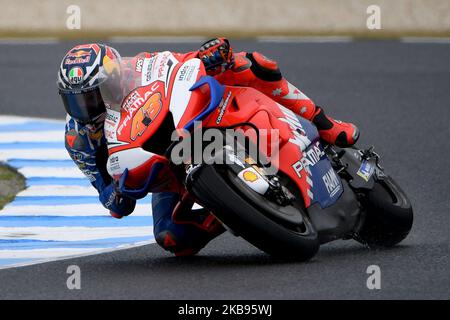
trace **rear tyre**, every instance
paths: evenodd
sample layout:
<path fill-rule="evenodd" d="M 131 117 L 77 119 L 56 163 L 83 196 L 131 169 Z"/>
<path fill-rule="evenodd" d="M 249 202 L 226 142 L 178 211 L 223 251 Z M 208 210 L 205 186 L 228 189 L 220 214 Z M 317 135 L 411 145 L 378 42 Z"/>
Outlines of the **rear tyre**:
<path fill-rule="evenodd" d="M 385 179 L 375 182 L 374 188 L 367 193 L 361 201 L 366 213 L 364 222 L 354 239 L 372 248 L 387 247 L 391 247 L 397 244 L 407 237 L 412 227 L 413 221 L 413 211 L 410 203 L 403 191 L 400 188 L 389 176 Z"/>
<path fill-rule="evenodd" d="M 319 248 L 318 235 L 305 212 L 298 205 L 288 208 L 292 213 L 295 208 L 296 214 L 301 215 L 302 226 L 290 224 L 282 219 L 277 219 L 273 212 L 277 205 L 250 189 L 242 182 L 225 166 L 215 166 L 209 165 L 198 169 L 194 175 L 193 181 L 189 189 L 199 200 L 201 204 L 213 211 L 215 216 L 231 230 L 261 250 L 273 256 L 288 259 L 303 261 L 310 259 L 316 254 Z"/>

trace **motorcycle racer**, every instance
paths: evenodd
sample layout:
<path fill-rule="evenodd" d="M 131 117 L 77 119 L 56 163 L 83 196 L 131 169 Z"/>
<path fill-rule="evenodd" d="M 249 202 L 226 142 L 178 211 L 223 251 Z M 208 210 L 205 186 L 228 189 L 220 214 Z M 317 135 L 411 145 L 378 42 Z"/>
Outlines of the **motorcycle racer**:
<path fill-rule="evenodd" d="M 108 209 L 113 217 L 121 218 L 132 213 L 137 200 L 121 194 L 117 186 L 106 171 L 106 162 L 108 157 L 107 144 L 103 129 L 106 114 L 105 97 L 100 93 L 99 86 L 101 80 L 99 76 L 101 70 L 108 60 L 113 59 L 121 60 L 120 55 L 114 48 L 100 44 L 88 44 L 74 47 L 66 54 L 61 63 L 57 81 L 59 92 L 68 115 L 66 121 L 65 144 L 69 154 L 77 166 L 88 178 L 99 193 L 99 198 L 104 207 Z M 283 77 L 276 62 L 257 52 L 248 53 L 244 52 L 234 53 L 227 39 L 217 38 L 206 42 L 199 50 L 185 54 L 173 53 L 180 62 L 199 57 L 205 66 L 207 73 L 225 85 L 239 85 L 253 87 L 303 117 L 311 121 L 316 125 L 323 140 L 343 147 L 353 145 L 359 137 L 359 131 L 354 125 L 338 121 L 326 116 L 322 108 L 318 107 L 307 97 Z M 163 248 L 180 256 L 195 254 L 214 238 L 225 231 L 222 225 L 205 209 L 192 210 L 193 202 L 176 193 L 162 192 L 152 194 L 152 202 L 155 239 Z M 159 53 L 140 53 L 140 57 L 150 57 Z"/>
<path fill-rule="evenodd" d="M 247 53 L 241 52 L 234 54 L 228 40 L 224 38 L 217 38 L 206 42 L 200 49 L 198 55 L 203 62 L 209 75 L 215 76 L 219 82 L 228 85 L 236 85 L 253 87 L 304 118 L 313 122 L 317 128 L 322 139 L 331 144 L 341 147 L 348 147 L 356 143 L 359 137 L 359 131 L 355 125 L 337 120 L 327 116 L 322 108 L 315 105 L 313 101 L 283 77 L 277 63 L 258 52 Z"/>

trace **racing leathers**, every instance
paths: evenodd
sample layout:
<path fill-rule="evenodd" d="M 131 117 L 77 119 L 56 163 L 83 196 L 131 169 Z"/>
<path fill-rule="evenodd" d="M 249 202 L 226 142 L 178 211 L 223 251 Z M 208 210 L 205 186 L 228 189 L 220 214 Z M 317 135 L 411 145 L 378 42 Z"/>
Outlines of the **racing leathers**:
<path fill-rule="evenodd" d="M 84 125 L 78 122 L 69 116 L 66 117 L 65 138 L 65 146 L 70 156 L 74 162 L 89 180 L 93 186 L 98 192 L 100 201 L 106 209 L 110 210 L 111 215 L 118 218 L 128 215 L 135 209 L 136 200 L 119 195 L 116 187 L 112 179 L 107 172 L 106 165 L 108 155 L 106 139 L 103 133 L 103 124 L 105 115 L 100 115 L 93 124 L 88 124 Z"/>
<path fill-rule="evenodd" d="M 310 99 L 283 77 L 276 62 L 257 52 L 241 52 L 232 55 L 232 60 L 219 65 L 219 71 L 216 65 L 207 72 L 224 85 L 240 85 L 252 87 L 262 92 L 284 106 L 303 117 L 314 122 L 323 138 L 341 145 L 350 145 L 358 138 L 356 129 L 353 125 L 335 121 L 324 114 L 323 110 L 315 105 Z M 207 243 L 226 230 L 206 209 L 192 210 L 193 203 L 183 195 L 172 192 L 152 193 L 152 209 L 154 225 L 154 236 L 159 245 L 178 256 L 183 256 L 195 254 L 204 247 Z M 99 117 L 95 124 L 83 126 L 68 116 L 66 128 L 66 147 L 70 155 L 79 168 L 88 178 L 99 193 L 99 198 L 104 207 L 110 210 L 112 216 L 119 218 L 130 214 L 135 209 L 136 201 L 120 194 L 106 170 L 106 163 L 108 155 L 103 128 L 104 116 Z M 206 66 L 205 60 L 201 52 L 203 48 L 199 51 L 184 54 L 172 53 L 181 62 L 197 57 L 201 58 Z M 159 53 L 142 53 L 146 57 L 151 57 Z"/>

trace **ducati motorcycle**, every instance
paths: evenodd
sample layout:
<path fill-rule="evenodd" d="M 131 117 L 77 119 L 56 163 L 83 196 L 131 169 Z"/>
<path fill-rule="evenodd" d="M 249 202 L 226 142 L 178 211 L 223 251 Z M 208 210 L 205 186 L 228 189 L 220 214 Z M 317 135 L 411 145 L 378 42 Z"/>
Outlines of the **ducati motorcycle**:
<path fill-rule="evenodd" d="M 373 149 L 341 148 L 323 143 L 314 125 L 253 88 L 222 85 L 207 74 L 199 58 L 180 62 L 171 52 L 162 52 L 150 58 L 141 59 L 125 58 L 133 72 L 120 72 L 129 78 L 103 82 L 101 86 L 102 96 L 109 97 L 105 131 L 109 149 L 108 172 L 117 182 L 122 193 L 138 199 L 152 192 L 172 191 L 181 193 L 183 199 L 189 199 L 206 208 L 232 233 L 243 238 L 261 250 L 273 256 L 307 261 L 316 254 L 320 245 L 338 239 L 353 239 L 369 247 L 391 247 L 403 240 L 412 228 L 413 214 L 411 205 L 406 195 L 392 177 L 387 174 L 380 163 L 380 157 Z M 205 133 L 214 128 L 214 135 L 223 145 L 207 153 L 208 144 L 202 141 L 200 146 L 201 161 L 195 161 L 192 135 L 201 132 Z M 190 140 L 191 149 L 184 148 L 182 164 L 173 158 L 181 144 Z M 228 139 L 230 130 L 240 132 L 244 139 Z M 267 133 L 265 138 L 260 137 L 262 132 Z M 256 148 L 258 155 L 250 152 Z"/>

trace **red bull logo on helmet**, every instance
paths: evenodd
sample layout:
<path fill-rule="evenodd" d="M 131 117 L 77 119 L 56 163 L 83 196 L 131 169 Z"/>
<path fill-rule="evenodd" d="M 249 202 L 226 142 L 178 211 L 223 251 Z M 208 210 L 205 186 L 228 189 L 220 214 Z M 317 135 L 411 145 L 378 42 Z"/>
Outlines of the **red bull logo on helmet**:
<path fill-rule="evenodd" d="M 78 64 L 87 63 L 91 60 L 91 50 L 78 50 L 76 51 L 72 51 L 68 53 L 66 58 L 65 60 L 65 64 L 68 65 Z"/>
<path fill-rule="evenodd" d="M 68 57 L 73 57 L 77 58 L 89 55 L 92 53 L 90 51 L 82 50 L 78 50 L 80 51 L 70 52 L 68 55 Z"/>

